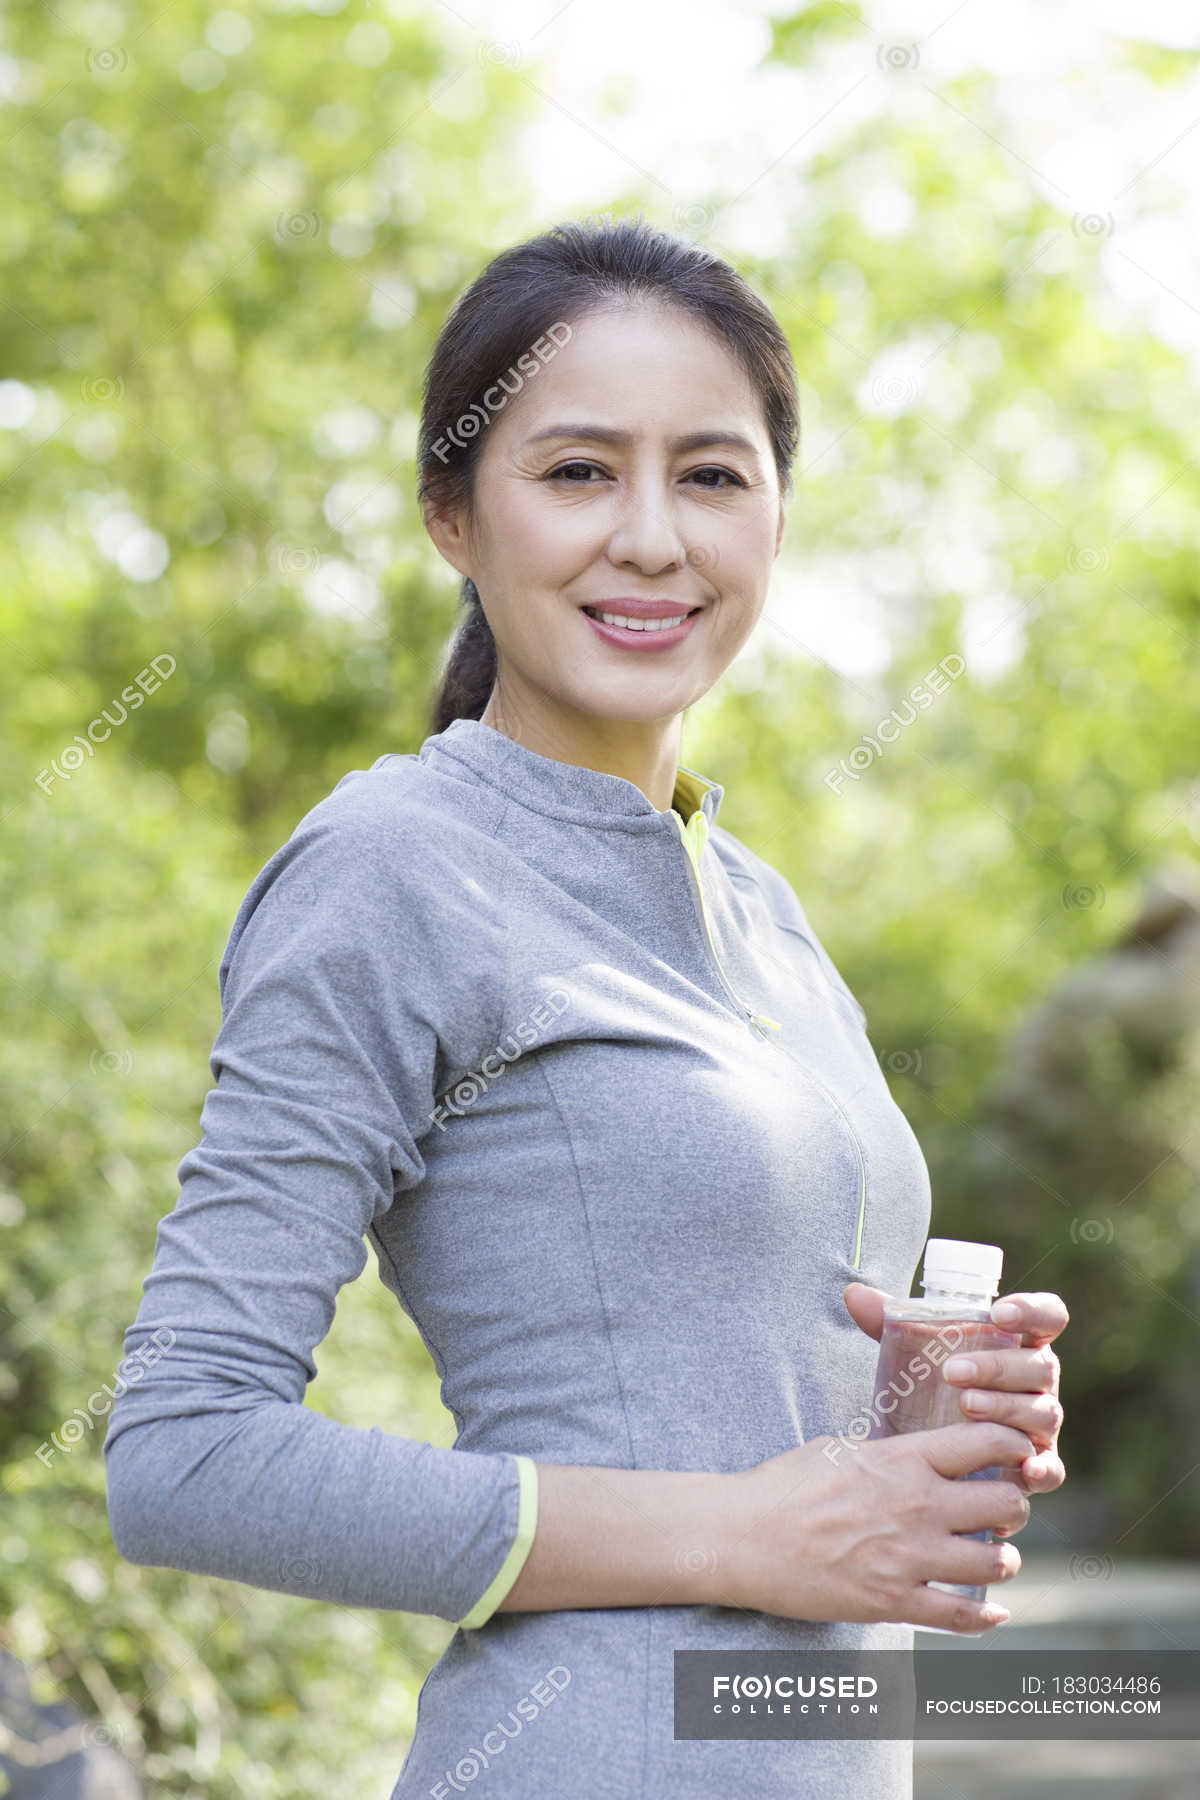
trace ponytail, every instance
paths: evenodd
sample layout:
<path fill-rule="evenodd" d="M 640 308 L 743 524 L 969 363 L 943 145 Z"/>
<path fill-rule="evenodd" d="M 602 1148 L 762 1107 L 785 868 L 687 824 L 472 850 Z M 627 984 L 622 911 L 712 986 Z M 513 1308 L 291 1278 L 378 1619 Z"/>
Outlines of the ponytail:
<path fill-rule="evenodd" d="M 497 671 L 497 651 L 495 641 L 474 583 L 467 577 L 463 583 L 460 602 L 466 609 L 452 640 L 432 714 L 431 733 L 441 733 L 457 717 L 480 719 L 494 687 Z"/>

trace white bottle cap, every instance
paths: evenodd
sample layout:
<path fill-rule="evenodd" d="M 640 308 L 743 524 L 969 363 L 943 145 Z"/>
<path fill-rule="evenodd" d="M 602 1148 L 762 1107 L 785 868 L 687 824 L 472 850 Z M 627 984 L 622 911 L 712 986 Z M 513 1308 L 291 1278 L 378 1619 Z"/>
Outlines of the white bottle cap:
<path fill-rule="evenodd" d="M 990 1296 L 995 1294 L 999 1285 L 1003 1263 L 1003 1249 L 995 1245 L 930 1237 L 925 1248 L 922 1282 L 924 1287 L 936 1286 L 958 1290 L 979 1291 Z"/>

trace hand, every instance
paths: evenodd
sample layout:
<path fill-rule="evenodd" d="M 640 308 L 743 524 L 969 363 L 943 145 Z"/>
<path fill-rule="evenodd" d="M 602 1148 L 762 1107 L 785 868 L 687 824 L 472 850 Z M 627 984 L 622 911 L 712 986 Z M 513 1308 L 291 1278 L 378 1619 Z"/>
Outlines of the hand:
<path fill-rule="evenodd" d="M 992 1302 L 992 1320 L 1000 1328 L 1019 1335 L 1019 1347 L 972 1353 L 969 1359 L 978 1366 L 973 1374 L 955 1369 L 965 1359 L 954 1356 L 943 1365 L 943 1378 L 964 1389 L 960 1396 L 964 1418 L 1002 1423 L 1026 1433 L 1036 1448 L 1022 1463 L 1016 1478 L 1024 1493 L 1049 1492 L 1064 1483 L 1066 1474 L 1057 1446 L 1064 1413 L 1059 1397 L 1060 1361 L 1048 1346 L 1067 1326 L 1070 1314 L 1061 1298 L 1054 1293 L 1013 1293 Z M 845 1306 L 861 1329 L 877 1341 L 882 1332 L 884 1303 L 889 1297 L 882 1290 L 853 1282 L 843 1292 Z M 995 1316 L 999 1308 L 1014 1304 L 1020 1311 L 1015 1320 Z"/>
<path fill-rule="evenodd" d="M 1013 1476 L 1033 1448 L 1027 1435 L 1002 1424 L 957 1424 L 870 1441 L 822 1436 L 730 1477 L 721 1510 L 726 1535 L 718 1560 L 721 1574 L 719 1603 L 801 1620 L 892 1621 L 974 1634 L 1002 1622 L 1006 1609 L 930 1588 L 930 1580 L 986 1586 L 1010 1579 L 1021 1569 L 1020 1554 L 1011 1542 L 981 1543 L 963 1534 L 988 1529 L 1011 1536 L 1027 1524 L 1031 1505 Z M 960 1479 L 975 1469 L 1004 1465 L 1005 1477 L 977 1481 Z"/>

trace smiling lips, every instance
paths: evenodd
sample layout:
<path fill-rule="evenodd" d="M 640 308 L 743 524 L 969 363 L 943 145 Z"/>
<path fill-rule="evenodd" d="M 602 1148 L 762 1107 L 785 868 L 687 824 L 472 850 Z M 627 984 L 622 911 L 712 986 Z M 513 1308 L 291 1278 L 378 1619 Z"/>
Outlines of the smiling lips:
<path fill-rule="evenodd" d="M 688 615 L 685 611 L 673 616 L 656 619 L 650 618 L 638 618 L 632 615 L 584 608 L 589 616 L 600 619 L 604 623 L 626 629 L 657 631 L 681 624 Z"/>
<path fill-rule="evenodd" d="M 584 606 L 582 610 L 592 622 L 595 630 L 608 641 L 630 648 L 666 648 L 682 640 L 690 628 L 692 620 L 700 610 L 675 601 L 641 601 L 632 599 L 617 599 L 606 606 Z"/>

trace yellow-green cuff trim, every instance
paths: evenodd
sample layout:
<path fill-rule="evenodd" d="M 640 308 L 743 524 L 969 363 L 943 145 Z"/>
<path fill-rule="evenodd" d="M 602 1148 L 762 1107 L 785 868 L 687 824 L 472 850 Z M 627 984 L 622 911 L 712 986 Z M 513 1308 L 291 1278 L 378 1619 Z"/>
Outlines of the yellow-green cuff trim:
<path fill-rule="evenodd" d="M 507 1596 L 523 1567 L 534 1540 L 538 1513 L 538 1481 L 537 1466 L 529 1456 L 517 1455 L 519 1482 L 519 1497 L 517 1531 L 511 1548 L 496 1576 L 468 1614 L 458 1622 L 459 1628 L 474 1629 L 486 1623 Z"/>

